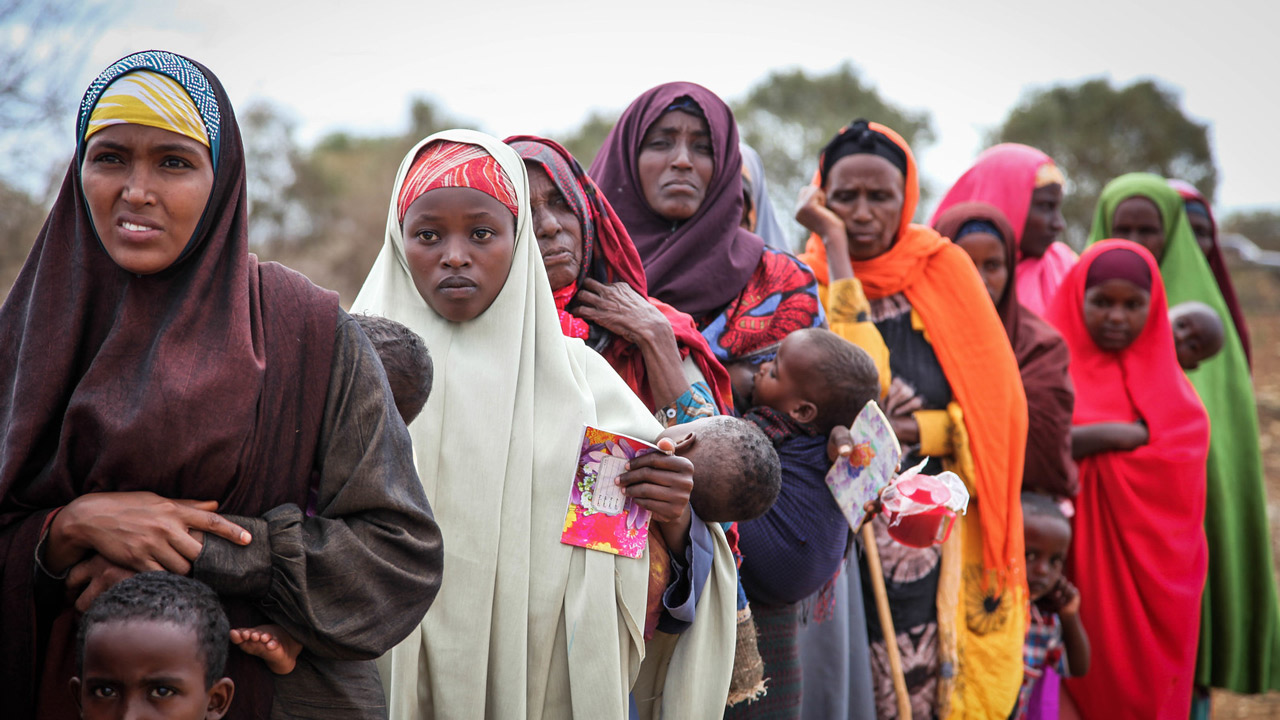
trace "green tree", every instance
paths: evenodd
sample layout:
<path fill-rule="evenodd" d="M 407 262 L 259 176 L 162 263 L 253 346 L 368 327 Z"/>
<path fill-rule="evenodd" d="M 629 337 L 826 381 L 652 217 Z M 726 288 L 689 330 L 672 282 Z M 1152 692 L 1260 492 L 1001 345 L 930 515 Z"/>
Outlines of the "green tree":
<path fill-rule="evenodd" d="M 800 189 L 811 181 L 821 149 L 841 127 L 860 117 L 892 127 L 906 139 L 916 153 L 934 139 L 929 112 L 903 109 L 883 99 L 873 85 L 866 81 L 852 64 L 846 62 L 830 72 L 812 75 L 801 69 L 774 71 L 753 86 L 742 100 L 733 105 L 742 139 L 758 151 L 766 167 L 773 200 L 783 217 L 789 217 Z M 802 233 L 798 224 L 792 223 L 798 238 Z"/>
<path fill-rule="evenodd" d="M 1079 248 L 1087 235 L 1098 196 L 1108 181 L 1127 172 L 1144 171 L 1188 181 L 1212 199 L 1218 181 L 1206 126 L 1187 117 L 1181 109 L 1178 94 L 1153 80 L 1140 80 L 1117 90 L 1105 79 L 1091 79 L 1075 85 L 1059 85 L 1032 91 L 1011 111 L 1004 124 L 989 135 L 989 143 L 1018 142 L 1036 147 L 1051 155 L 1067 176 L 1068 186 L 1063 210 L 1068 226 L 1068 239 Z"/>
<path fill-rule="evenodd" d="M 589 168 L 618 119 L 620 113 L 610 112 L 592 111 L 578 128 L 563 139 L 562 144 L 568 149 L 584 168 Z"/>

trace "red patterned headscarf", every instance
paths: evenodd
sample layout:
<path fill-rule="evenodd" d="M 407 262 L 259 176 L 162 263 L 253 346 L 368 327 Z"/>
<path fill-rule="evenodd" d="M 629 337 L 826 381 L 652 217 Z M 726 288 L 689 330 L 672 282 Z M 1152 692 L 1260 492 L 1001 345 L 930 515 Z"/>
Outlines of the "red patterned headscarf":
<path fill-rule="evenodd" d="M 502 202 L 514 216 L 518 215 L 517 202 L 514 185 L 495 159 L 480 146 L 441 140 L 424 148 L 408 172 L 397 201 L 398 220 L 402 223 L 409 207 L 426 192 L 438 188 L 461 187 L 479 190 Z"/>

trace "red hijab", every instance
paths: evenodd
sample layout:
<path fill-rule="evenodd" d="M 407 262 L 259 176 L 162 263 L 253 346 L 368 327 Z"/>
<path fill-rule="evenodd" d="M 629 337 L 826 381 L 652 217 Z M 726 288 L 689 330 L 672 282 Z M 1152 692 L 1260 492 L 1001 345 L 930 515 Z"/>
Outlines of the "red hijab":
<path fill-rule="evenodd" d="M 150 51 L 126 57 L 102 73 L 85 95 L 77 137 L 81 156 L 86 118 L 111 80 L 140 66 L 173 77 L 191 94 L 214 141 L 215 177 L 203 218 L 183 254 L 171 267 L 153 275 L 135 276 L 116 265 L 99 242 L 86 205 L 79 162 L 73 161 L 49 216 L 0 312 L 0 334 L 7 346 L 0 359 L 0 525 L 0 688 L 8 690 L 5 709 L 16 717 L 32 716 L 41 665 L 52 673 L 74 669 L 74 614 L 63 597 L 38 597 L 32 558 L 50 512 L 90 492 L 147 490 L 165 497 L 220 501 L 219 512 L 255 517 L 288 502 L 305 508 L 329 381 L 338 308 L 337 295 L 274 263 L 261 264 L 248 251 L 244 150 L 232 107 L 218 79 L 202 65 L 168 52 Z M 227 670 L 236 679 L 237 703 L 245 709 L 271 707 L 273 680 L 261 662 L 234 652 Z M 43 684 L 58 691 L 41 699 L 42 714 L 75 713 L 63 679 L 44 677 Z M 250 603 L 223 598 L 234 626 L 266 621 Z"/>
<path fill-rule="evenodd" d="M 1205 472 L 1209 439 L 1208 417 L 1195 391 L 1177 362 L 1159 265 L 1145 248 L 1125 240 L 1106 240 L 1091 246 L 1069 273 L 1051 308 L 1048 318 L 1063 335 L 1072 354 L 1071 375 L 1078 389 L 1073 421 L 1077 425 L 1142 419 L 1149 431 L 1149 443 L 1132 451 L 1110 451 L 1079 460 L 1080 486 L 1069 571 L 1081 594 L 1081 619 L 1092 637 L 1105 639 L 1094 644 L 1092 668 L 1087 675 L 1066 681 L 1084 717 L 1150 717 L 1183 719 L 1188 717 L 1199 634 L 1199 618 L 1208 557 L 1203 525 L 1206 487 Z M 1134 343 L 1120 352 L 1101 351 L 1093 341 L 1082 319 L 1088 270 L 1103 254 L 1122 248 L 1137 254 L 1147 263 L 1152 284 L 1148 322 Z"/>
<path fill-rule="evenodd" d="M 1185 202 L 1192 201 L 1202 203 L 1212 226 L 1212 246 L 1206 257 L 1238 333 L 1248 364 L 1252 367 L 1250 339 L 1243 311 L 1236 295 L 1219 241 L 1218 227 L 1210 204 L 1206 197 L 1193 186 L 1183 180 L 1169 180 L 1170 185 L 1178 192 Z"/>
<path fill-rule="evenodd" d="M 1022 480 L 1023 489 L 1040 490 L 1058 496 L 1074 496 L 1078 488 L 1076 466 L 1071 454 L 1070 428 L 1074 401 L 1074 390 L 1068 370 L 1070 355 L 1062 336 L 1048 323 L 1019 303 L 1014 273 L 1017 240 L 1009 221 L 997 207 L 986 203 L 975 202 L 955 204 L 935 219 L 935 230 L 951 239 L 970 220 L 983 220 L 995 226 L 1004 242 L 1008 281 L 996 307 L 1013 349 L 1021 375 L 1028 406 L 1028 434 Z"/>
<path fill-rule="evenodd" d="M 690 316 L 648 295 L 646 275 L 638 253 L 625 227 L 604 195 L 568 150 L 550 139 L 520 135 L 505 139 L 527 162 L 535 162 L 546 171 L 577 216 L 582 227 L 583 250 L 578 279 L 570 287 L 575 292 L 585 278 L 591 277 L 602 283 L 624 282 L 648 299 L 666 318 L 672 327 L 682 358 L 692 357 L 723 413 L 731 414 L 732 399 L 728 374 L 715 357 Z M 601 353 L 651 411 L 656 410 L 647 379 L 645 362 L 638 346 L 615 336 L 609 338 Z M 562 301 L 557 296 L 557 306 L 562 310 L 562 328 L 567 336 L 578 336 L 574 321 L 585 324 L 571 314 L 572 295 Z"/>

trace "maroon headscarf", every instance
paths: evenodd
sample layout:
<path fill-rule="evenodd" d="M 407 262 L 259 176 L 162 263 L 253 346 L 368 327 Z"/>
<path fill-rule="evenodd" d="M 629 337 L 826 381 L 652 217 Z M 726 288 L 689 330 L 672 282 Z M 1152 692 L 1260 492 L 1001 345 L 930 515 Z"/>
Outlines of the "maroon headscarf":
<path fill-rule="evenodd" d="M 190 92 L 214 141 L 215 178 L 206 209 L 192 240 L 174 265 L 154 275 L 135 276 L 116 265 L 100 244 L 85 202 L 79 162 L 73 161 L 49 216 L 0 314 L 0 478 L 0 688 L 6 689 L 6 715 L 34 717 L 37 698 L 42 716 L 75 717 L 64 677 L 73 667 L 75 614 L 59 588 L 46 593 L 32 564 L 37 544 L 50 513 L 86 493 L 147 490 L 166 497 L 219 501 L 219 512 L 255 517 L 286 503 L 305 507 L 330 375 L 338 306 L 337 296 L 280 265 L 259 262 L 248 251 L 244 150 L 232 107 L 218 79 L 203 66 L 171 53 L 151 51 L 126 57 L 103 72 L 86 93 L 76 138 L 82 156 L 85 118 L 111 80 L 138 67 L 170 76 Z M 228 671 L 237 684 L 231 717 L 268 717 L 273 680 L 261 662 L 233 652 Z M 246 601 L 223 597 L 233 625 L 262 623 L 264 617 Z"/>
<path fill-rule="evenodd" d="M 588 276 L 602 283 L 624 282 L 651 302 L 662 313 L 671 326 L 682 358 L 692 357 L 723 413 L 732 414 L 732 398 L 728 374 L 715 357 L 690 316 L 648 295 L 647 280 L 638 254 L 626 228 L 600 190 L 569 151 L 554 141 L 539 136 L 510 136 L 506 140 L 526 161 L 536 163 L 544 169 L 570 205 L 582 226 L 583 251 L 579 274 L 573 287 L 578 288 Z M 600 351 L 602 355 L 652 411 L 656 410 L 648 382 L 644 359 L 638 345 L 613 336 Z M 572 299 L 568 309 L 572 311 Z"/>
<path fill-rule="evenodd" d="M 739 295 L 758 266 L 764 251 L 764 240 L 740 227 L 743 205 L 740 150 L 736 123 L 729 107 L 711 91 L 694 83 L 676 82 L 657 86 L 638 97 L 624 112 L 606 140 L 589 171 L 623 221 L 645 266 L 650 294 L 699 320 L 722 308 Z M 710 130 L 715 168 L 702 205 L 689 220 L 676 224 L 658 215 L 646 202 L 637 167 L 641 143 L 649 127 L 684 97 L 698 106 Z"/>
<path fill-rule="evenodd" d="M 1069 371 L 1069 351 L 1061 335 L 1044 320 L 1018 302 L 1014 272 L 1018 239 L 1010 223 L 1001 210 L 987 203 L 971 202 L 952 205 L 937 218 L 935 228 L 943 236 L 952 237 L 970 220 L 983 220 L 995 226 L 1004 242 L 1008 275 L 1005 291 L 996 304 L 998 313 L 1009 337 L 1020 371 L 1028 405 L 1028 432 L 1023 477 L 1023 489 L 1039 490 L 1061 497 L 1074 496 L 1078 490 L 1076 465 L 1071 455 L 1070 427 L 1074 403 L 1074 391 Z"/>
<path fill-rule="evenodd" d="M 1188 202 L 1198 202 L 1203 206 L 1212 226 L 1212 246 L 1206 257 L 1224 300 L 1228 308 L 1240 339 L 1248 364 L 1252 368 L 1251 345 L 1244 314 L 1236 295 L 1219 241 L 1217 224 L 1211 206 L 1206 197 L 1193 186 L 1184 181 L 1175 179 L 1168 182 L 1184 200 L 1184 204 Z"/>

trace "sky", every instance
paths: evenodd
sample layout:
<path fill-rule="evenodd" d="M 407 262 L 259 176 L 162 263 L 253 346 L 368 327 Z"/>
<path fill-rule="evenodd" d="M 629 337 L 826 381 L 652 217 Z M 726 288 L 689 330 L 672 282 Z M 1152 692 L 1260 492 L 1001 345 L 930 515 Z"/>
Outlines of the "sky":
<path fill-rule="evenodd" d="M 268 98 L 296 121 L 299 140 L 307 144 L 335 129 L 361 133 L 404 132 L 412 97 L 427 97 L 497 136 L 529 132 L 554 136 L 574 129 L 591 109 L 617 112 L 652 85 L 675 80 L 698 81 L 732 102 L 774 69 L 798 67 L 821 73 L 849 60 L 883 96 L 902 107 L 931 111 L 937 140 L 918 154 L 923 176 L 943 190 L 971 164 L 986 131 L 998 125 L 1026 90 L 1102 76 L 1118 85 L 1153 76 L 1180 94 L 1184 113 L 1208 125 L 1219 172 L 1219 209 L 1280 208 L 1280 148 L 1272 127 L 1280 105 L 1276 84 L 1280 64 L 1273 33 L 1280 24 L 1280 3 L 1231 1 L 1211 4 L 1125 0 L 1078 0 L 1073 3 L 917 0 L 908 3 L 687 0 L 643 0 L 634 3 L 565 1 L 441 0 L 289 3 L 272 0 L 119 0 L 108 29 L 83 39 L 90 45 L 80 88 L 114 60 L 133 51 L 161 47 L 199 60 L 218 74 L 237 108 Z"/>

